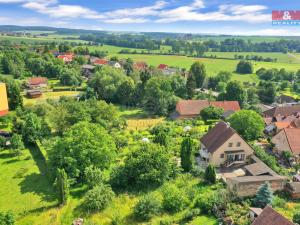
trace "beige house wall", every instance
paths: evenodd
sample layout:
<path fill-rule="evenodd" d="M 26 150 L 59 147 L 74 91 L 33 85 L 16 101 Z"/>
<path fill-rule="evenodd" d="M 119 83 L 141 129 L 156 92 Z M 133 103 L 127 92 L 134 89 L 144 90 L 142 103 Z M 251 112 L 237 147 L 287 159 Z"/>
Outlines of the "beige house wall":
<path fill-rule="evenodd" d="M 212 154 L 210 154 L 209 163 L 214 165 L 218 167 L 224 164 L 226 160 L 225 151 L 238 151 L 243 150 L 245 155 L 245 160 L 250 157 L 249 156 L 253 155 L 253 150 L 239 135 L 235 133 L 232 137 L 227 140 L 221 147 Z M 232 143 L 232 147 L 229 147 L 229 143 Z M 224 154 L 224 158 L 221 158 L 221 155 Z M 240 146 L 238 146 L 238 144 L 240 141 Z"/>

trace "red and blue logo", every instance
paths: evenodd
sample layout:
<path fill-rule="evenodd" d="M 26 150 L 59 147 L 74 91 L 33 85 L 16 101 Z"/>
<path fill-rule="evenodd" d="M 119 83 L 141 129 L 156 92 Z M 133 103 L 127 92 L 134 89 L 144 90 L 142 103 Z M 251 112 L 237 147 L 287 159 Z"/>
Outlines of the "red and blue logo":
<path fill-rule="evenodd" d="M 275 25 L 300 25 L 300 10 L 276 10 L 272 11 L 272 24 Z"/>

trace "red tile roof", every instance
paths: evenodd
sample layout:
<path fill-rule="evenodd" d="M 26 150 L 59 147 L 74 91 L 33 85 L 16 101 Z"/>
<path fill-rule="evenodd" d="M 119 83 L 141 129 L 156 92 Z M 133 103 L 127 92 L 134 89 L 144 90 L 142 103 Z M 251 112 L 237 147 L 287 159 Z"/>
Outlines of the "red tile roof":
<path fill-rule="evenodd" d="M 217 101 L 215 102 L 210 102 L 210 106 L 211 104 L 212 106 L 224 109 L 224 111 L 238 111 L 240 110 L 240 106 L 238 101 Z"/>
<path fill-rule="evenodd" d="M 239 102 L 235 101 L 220 101 L 210 102 L 207 100 L 181 100 L 177 103 L 176 108 L 176 110 L 179 115 L 183 116 L 188 115 L 192 115 L 196 116 L 200 114 L 201 110 L 210 106 L 209 105 L 225 109 L 223 110 L 226 111 L 236 111 L 240 110 Z"/>
<path fill-rule="evenodd" d="M 28 83 L 30 85 L 34 85 L 47 84 L 48 80 L 47 78 L 43 77 L 31 77 L 33 78 L 29 78 Z"/>
<path fill-rule="evenodd" d="M 273 209 L 269 206 L 266 206 L 260 215 L 256 218 L 252 224 L 253 225 L 293 225 L 295 224 L 291 222 Z"/>
<path fill-rule="evenodd" d="M 182 116 L 187 115 L 199 115 L 201 110 L 208 107 L 209 105 L 209 101 L 207 100 L 181 100 L 177 103 L 176 107 L 176 111 Z"/>
<path fill-rule="evenodd" d="M 168 65 L 164 64 L 160 64 L 158 67 L 158 69 L 159 69 L 163 70 L 168 68 Z"/>
<path fill-rule="evenodd" d="M 65 54 L 63 55 L 59 55 L 57 58 L 63 59 L 64 62 L 72 62 L 73 58 L 74 55 L 72 54 Z"/>
<path fill-rule="evenodd" d="M 97 65 L 107 65 L 108 64 L 108 60 L 102 59 L 98 59 L 94 61 L 94 64 Z"/>
<path fill-rule="evenodd" d="M 300 129 L 296 128 L 285 128 L 284 131 L 288 141 L 288 143 L 292 152 L 295 154 L 299 155 L 300 153 Z"/>
<path fill-rule="evenodd" d="M 143 62 L 138 62 L 134 63 L 134 68 L 138 70 L 142 70 L 147 68 L 147 66 L 148 68 L 147 63 Z"/>

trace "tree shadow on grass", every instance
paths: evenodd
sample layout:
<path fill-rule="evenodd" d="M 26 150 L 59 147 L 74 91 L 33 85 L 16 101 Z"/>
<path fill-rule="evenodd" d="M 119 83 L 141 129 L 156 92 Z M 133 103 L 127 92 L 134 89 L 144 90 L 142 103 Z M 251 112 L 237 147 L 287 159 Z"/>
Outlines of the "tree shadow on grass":
<path fill-rule="evenodd" d="M 56 196 L 52 186 L 50 182 L 48 180 L 46 175 L 38 174 L 39 173 L 35 173 L 25 176 L 24 178 L 19 184 L 21 189 L 21 193 L 23 194 L 28 193 L 32 193 L 41 196 L 42 200 L 45 201 L 51 202 L 56 200 Z"/>
<path fill-rule="evenodd" d="M 0 159 L 6 159 L 11 158 L 16 156 L 12 153 L 2 153 L 4 152 L 0 153 Z"/>
<path fill-rule="evenodd" d="M 27 145 L 29 146 L 26 146 L 29 150 L 33 158 L 36 163 L 37 167 L 38 165 L 39 170 L 42 174 L 46 174 L 48 171 L 46 163 L 44 158 L 43 155 L 42 156 L 39 150 L 38 150 L 36 146 L 32 145 Z"/>

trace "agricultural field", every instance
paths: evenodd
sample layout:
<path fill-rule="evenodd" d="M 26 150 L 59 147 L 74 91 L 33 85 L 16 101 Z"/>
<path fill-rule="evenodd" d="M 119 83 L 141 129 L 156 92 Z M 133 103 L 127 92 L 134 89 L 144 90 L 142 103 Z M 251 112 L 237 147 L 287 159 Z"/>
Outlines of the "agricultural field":
<path fill-rule="evenodd" d="M 4 40 L 8 40 L 12 42 L 12 43 L 19 44 L 22 42 L 30 44 L 35 43 L 46 43 L 55 42 L 62 43 L 66 42 L 73 43 L 71 42 L 86 44 L 84 43 L 88 43 L 86 41 L 74 39 L 68 39 L 60 38 L 60 36 L 55 37 L 35 37 L 26 37 L 8 36 L 0 36 L 0 41 Z"/>
<path fill-rule="evenodd" d="M 100 46 L 87 46 L 90 51 L 96 51 L 94 50 L 108 52 L 109 56 L 116 55 L 114 54 L 119 54 L 120 51 L 123 50 L 135 51 L 139 53 L 140 52 L 145 51 L 143 52 L 160 53 L 167 53 L 170 49 L 171 51 L 171 46 L 162 45 L 160 49 L 161 50 L 151 50 L 143 49 L 131 48 L 121 47 L 109 45 L 104 45 Z"/>
<path fill-rule="evenodd" d="M 243 55 L 245 58 L 247 55 L 252 56 L 260 56 L 264 58 L 278 59 L 277 60 L 277 62 L 284 63 L 299 63 L 299 60 L 298 60 L 290 54 L 280 53 L 281 52 L 276 53 L 272 52 L 206 52 L 204 55 L 208 57 L 212 56 L 216 56 L 218 58 L 223 58 L 234 59 L 234 56 L 237 55 Z"/>

